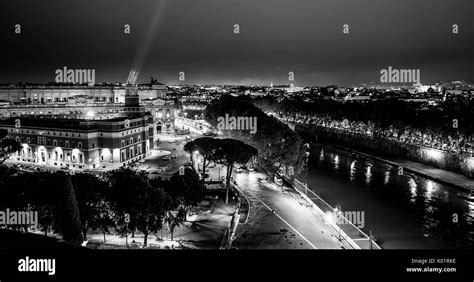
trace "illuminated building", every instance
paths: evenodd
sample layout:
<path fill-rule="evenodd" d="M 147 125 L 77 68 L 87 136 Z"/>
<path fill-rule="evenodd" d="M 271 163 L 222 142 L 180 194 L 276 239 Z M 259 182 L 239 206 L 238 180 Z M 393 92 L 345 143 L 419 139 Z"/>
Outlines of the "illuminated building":
<path fill-rule="evenodd" d="M 153 134 L 150 134 L 150 117 L 147 113 L 134 117 L 121 117 L 113 119 L 103 120 L 51 119 L 15 118 L 0 119 L 0 128 L 8 130 L 8 138 L 13 139 L 19 142 L 23 148 L 9 159 L 15 162 L 60 167 L 62 166 L 81 169 L 108 168 L 118 167 L 135 161 L 145 157 L 150 148 L 150 144 L 153 144 Z M 21 126 L 16 127 L 18 119 Z"/>

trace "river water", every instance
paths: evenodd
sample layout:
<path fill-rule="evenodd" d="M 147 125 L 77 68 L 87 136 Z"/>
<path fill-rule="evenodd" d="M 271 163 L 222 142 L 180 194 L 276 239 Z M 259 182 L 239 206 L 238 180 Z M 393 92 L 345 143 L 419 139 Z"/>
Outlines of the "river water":
<path fill-rule="evenodd" d="M 472 249 L 474 245 L 474 202 L 470 202 L 460 197 L 458 190 L 411 173 L 405 171 L 402 175 L 398 174 L 397 168 L 381 162 L 342 150 L 320 145 L 313 145 L 307 171 L 304 175 L 297 177 L 302 181 L 307 183 L 309 188 L 320 195 L 326 201 L 333 206 L 339 205 L 343 211 L 349 211 L 364 212 L 364 231 L 368 234 L 370 230 L 378 241 L 379 245 L 386 249 Z"/>

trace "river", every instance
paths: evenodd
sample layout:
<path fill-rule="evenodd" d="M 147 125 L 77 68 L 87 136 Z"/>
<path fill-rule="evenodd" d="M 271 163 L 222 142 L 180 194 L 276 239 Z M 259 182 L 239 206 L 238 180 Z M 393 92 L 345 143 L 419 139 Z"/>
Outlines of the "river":
<path fill-rule="evenodd" d="M 470 202 L 460 197 L 458 190 L 406 171 L 400 176 L 396 168 L 384 163 L 339 149 L 321 145 L 313 145 L 307 171 L 304 175 L 297 177 L 302 181 L 307 183 L 309 188 L 316 192 L 332 206 L 340 205 L 343 211 L 353 211 L 364 212 L 364 231 L 368 234 L 370 230 L 384 249 L 472 249 L 474 245 L 474 202 Z"/>

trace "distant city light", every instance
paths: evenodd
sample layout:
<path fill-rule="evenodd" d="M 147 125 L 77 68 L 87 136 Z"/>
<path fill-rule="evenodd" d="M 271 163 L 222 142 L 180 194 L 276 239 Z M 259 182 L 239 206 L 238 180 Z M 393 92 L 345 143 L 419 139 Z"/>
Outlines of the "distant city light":
<path fill-rule="evenodd" d="M 85 118 L 90 118 L 91 119 L 95 117 L 95 113 L 92 111 L 88 111 L 85 116 L 87 117 Z"/>
<path fill-rule="evenodd" d="M 427 157 L 434 159 L 440 161 L 438 160 L 443 160 L 443 153 L 441 151 L 429 148 L 427 148 L 425 149 Z"/>

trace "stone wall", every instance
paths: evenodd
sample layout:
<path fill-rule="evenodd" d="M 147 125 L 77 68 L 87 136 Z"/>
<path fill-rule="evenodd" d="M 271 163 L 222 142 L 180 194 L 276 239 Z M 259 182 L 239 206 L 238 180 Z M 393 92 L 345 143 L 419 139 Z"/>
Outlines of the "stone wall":
<path fill-rule="evenodd" d="M 399 157 L 429 165 L 461 174 L 474 178 L 474 157 L 466 155 L 455 154 L 439 150 L 416 145 L 403 144 L 392 140 L 381 138 L 376 138 L 362 134 L 352 133 L 343 130 L 333 129 L 312 125 L 305 125 L 301 126 L 297 125 L 295 130 L 304 136 L 315 138 L 319 141 L 328 142 L 339 144 L 369 153 L 375 153 L 382 156 L 390 156 Z"/>

